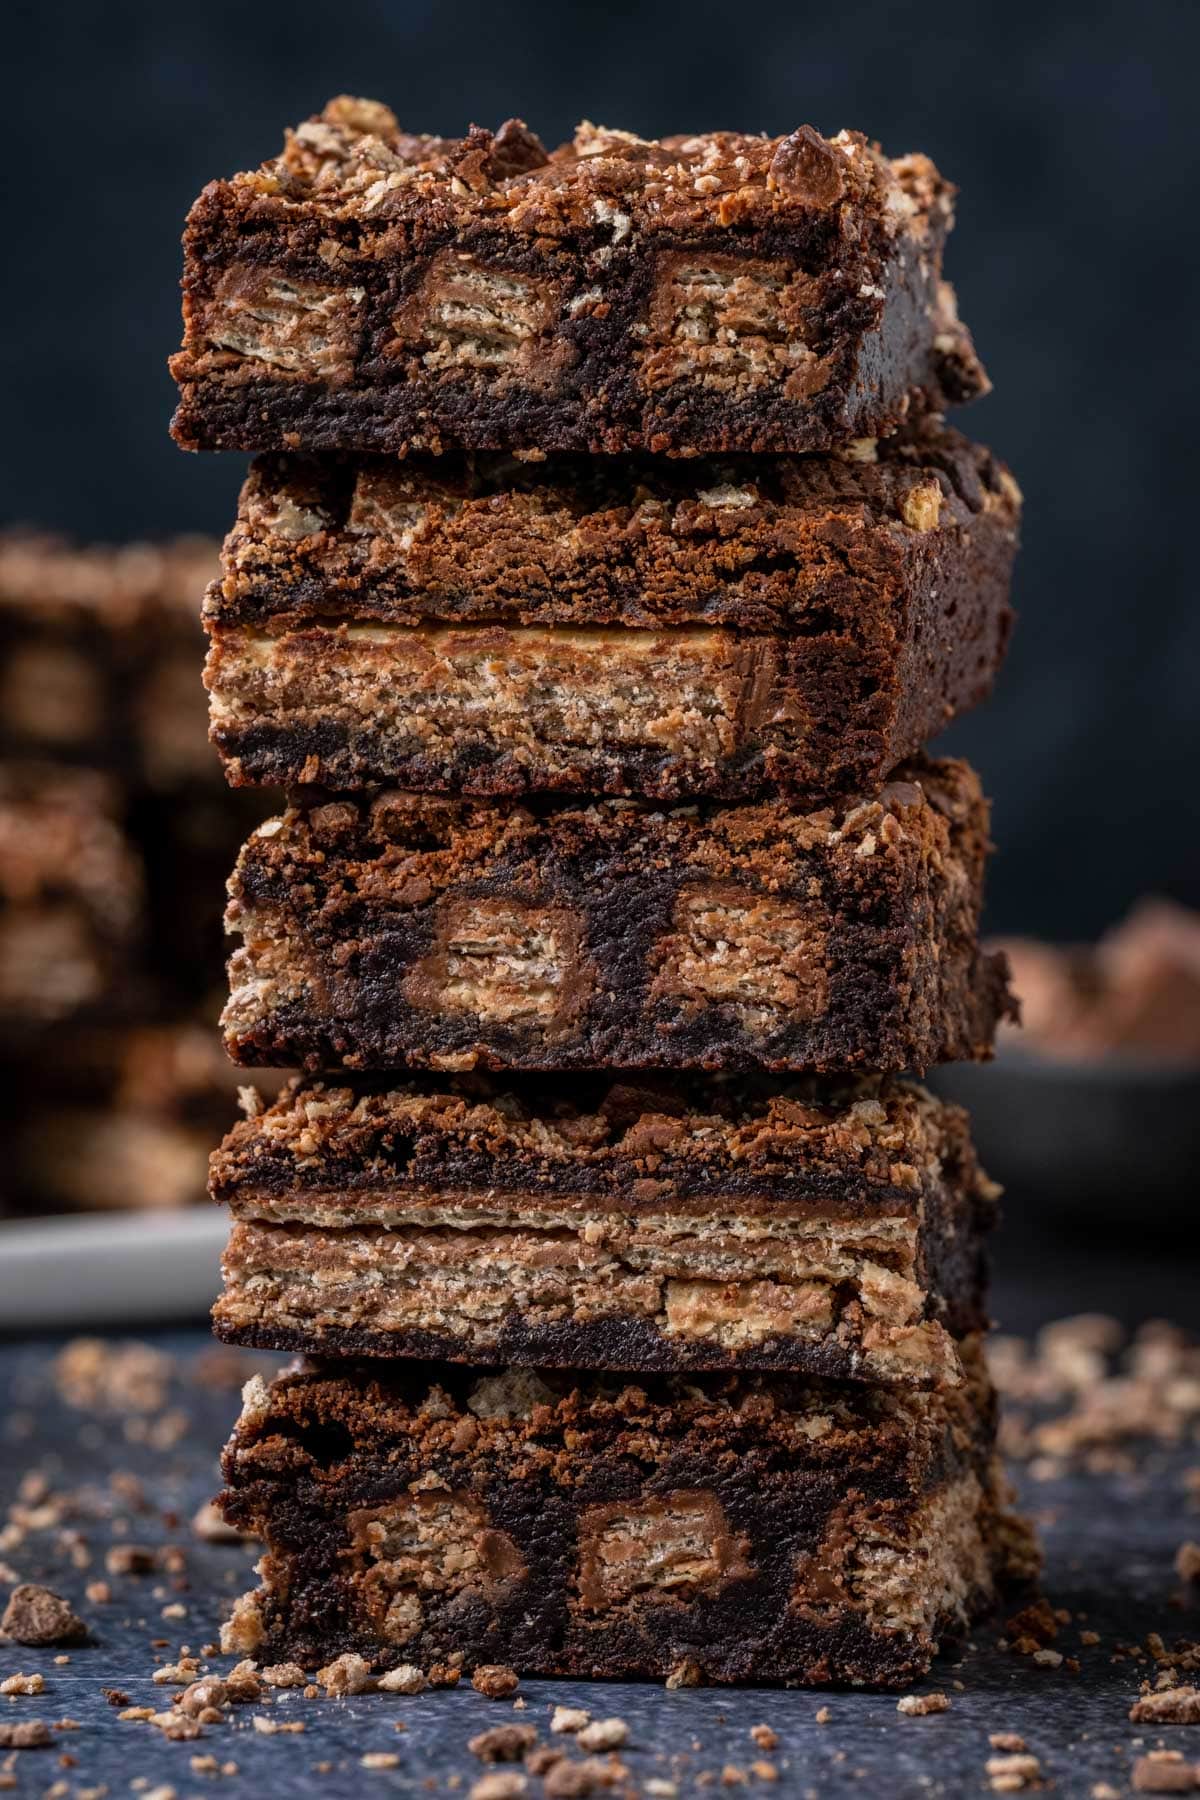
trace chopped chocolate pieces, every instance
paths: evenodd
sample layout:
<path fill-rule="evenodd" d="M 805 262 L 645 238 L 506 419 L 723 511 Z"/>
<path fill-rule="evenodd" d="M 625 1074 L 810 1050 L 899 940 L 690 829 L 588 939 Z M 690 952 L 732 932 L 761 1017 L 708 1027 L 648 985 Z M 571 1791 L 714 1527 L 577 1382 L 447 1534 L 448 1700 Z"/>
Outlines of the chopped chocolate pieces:
<path fill-rule="evenodd" d="M 231 997 L 224 1016 L 227 1045 L 236 1061 L 364 1069 L 508 1067 L 553 1070 L 628 1068 L 903 1071 L 950 1058 L 989 1056 L 996 1016 L 1007 1007 L 1004 965 L 979 954 L 977 928 L 987 841 L 987 812 L 976 778 L 962 762 L 907 764 L 876 798 L 847 809 L 801 813 L 781 804 L 659 812 L 636 802 L 530 809 L 389 793 L 293 810 L 259 828 L 244 847 L 232 884 L 228 924 L 244 941 L 230 962 Z"/>
<path fill-rule="evenodd" d="M 48 1588 L 24 1582 L 12 1591 L 0 1623 L 0 1629 L 18 1643 L 31 1646 L 79 1643 L 88 1637 L 88 1626 L 74 1612 L 68 1602 Z"/>
<path fill-rule="evenodd" d="M 345 1364 L 280 1377 L 250 1398 L 225 1459 L 227 1514 L 263 1538 L 262 1586 L 252 1601 L 267 1652 L 311 1666 L 330 1651 L 361 1669 L 429 1660 L 452 1641 L 482 1692 L 512 1693 L 518 1674 L 720 1681 L 774 1679 L 899 1685 L 927 1668 L 940 1637 L 957 1632 L 994 1589 L 999 1501 L 992 1481 L 990 1400 L 972 1352 L 970 1384 L 928 1393 L 760 1376 L 661 1378 L 628 1386 L 617 1376 L 496 1375 L 447 1365 Z M 338 1625 L 312 1606 L 316 1594 L 336 1595 Z M 318 1533 L 302 1494 L 320 1491 L 323 1523 Z M 601 1721 L 603 1741 L 615 1743 L 620 1722 Z M 840 1575 L 833 1593 L 825 1569 L 834 1555 Z M 281 1440 L 290 1445 L 285 1466 L 273 1454 Z M 703 1620 L 703 1663 L 692 1650 Z"/>
<path fill-rule="evenodd" d="M 289 135 L 282 155 L 259 169 L 208 185 L 192 209 L 185 236 L 184 347 L 171 363 L 181 393 L 172 433 L 185 448 L 408 451 L 466 446 L 546 451 L 805 452 L 893 431 L 910 413 L 935 412 L 988 388 L 940 268 L 954 191 L 922 155 L 889 160 L 855 131 L 828 140 L 809 127 L 777 139 L 721 132 L 655 141 L 581 124 L 572 143 L 548 154 L 506 148 L 537 141 L 518 123 L 452 140 L 406 134 L 386 107 L 341 96 Z"/>

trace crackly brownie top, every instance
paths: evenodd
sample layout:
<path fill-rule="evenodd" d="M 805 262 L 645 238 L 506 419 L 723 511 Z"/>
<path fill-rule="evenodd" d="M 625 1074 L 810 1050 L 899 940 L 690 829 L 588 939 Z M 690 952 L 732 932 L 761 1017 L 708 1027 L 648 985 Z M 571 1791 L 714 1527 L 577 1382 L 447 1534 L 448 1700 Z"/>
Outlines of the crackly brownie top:
<path fill-rule="evenodd" d="M 913 1392 L 860 1383 L 832 1383 L 797 1375 L 759 1374 L 641 1377 L 633 1384 L 624 1375 L 515 1369 L 491 1370 L 408 1362 L 355 1369 L 313 1367 L 286 1373 L 268 1385 L 256 1376 L 244 1388 L 242 1412 L 222 1462 L 229 1480 L 276 1472 L 291 1479 L 305 1463 L 333 1482 L 349 1472 L 354 1454 L 390 1453 L 399 1443 L 419 1459 L 459 1459 L 557 1471 L 567 1482 L 589 1454 L 657 1461 L 687 1437 L 704 1444 L 713 1456 L 748 1448 L 836 1466 L 848 1458 L 885 1467 L 919 1462 L 932 1474 L 946 1452 L 948 1436 L 961 1456 L 988 1434 L 987 1384 L 978 1342 L 967 1340 L 962 1347 L 969 1380 L 957 1389 Z"/>
<path fill-rule="evenodd" d="M 620 872 L 700 866 L 711 880 L 748 875 L 769 887 L 795 880 L 801 860 L 818 852 L 830 856 L 855 881 L 870 862 L 900 863 L 907 853 L 936 855 L 947 850 L 952 834 L 980 816 L 981 795 L 978 778 L 968 764 L 953 759 L 921 760 L 902 766 L 875 798 L 806 813 L 780 799 L 747 806 L 687 805 L 668 810 L 637 800 L 604 801 L 590 805 L 459 800 L 392 790 L 297 808 L 267 821 L 247 840 L 237 866 L 243 878 L 260 871 L 295 888 L 296 904 L 307 906 L 309 881 L 330 889 L 346 878 L 337 872 L 338 861 L 352 862 L 354 903 L 423 904 L 462 875 L 478 871 L 481 862 L 531 870 L 583 856 L 602 860 L 608 880 Z"/>
<path fill-rule="evenodd" d="M 54 535 L 14 530 L 0 533 L 0 617 L 22 615 L 40 624 L 90 621 L 112 630 L 134 627 L 160 616 L 198 617 L 201 595 L 216 569 L 217 546 L 204 537 L 183 537 L 168 543 L 77 547 Z"/>
<path fill-rule="evenodd" d="M 933 418 L 887 440 L 862 439 L 833 455 L 735 456 L 674 462 L 665 458 L 556 456 L 533 464 L 495 453 L 410 459 L 267 456 L 257 459 L 241 493 L 237 523 L 223 547 L 223 579 L 210 593 L 205 610 L 213 618 L 269 565 L 285 605 L 289 565 L 312 563 L 333 578 L 346 574 L 336 558 L 350 557 L 363 590 L 355 610 L 372 611 L 370 580 L 401 562 L 419 583 L 427 558 L 443 557 L 425 576 L 487 581 L 507 552 L 519 565 L 506 578 L 536 588 L 567 566 L 634 562 L 648 577 L 691 569 L 690 557 L 703 554 L 721 574 L 739 574 L 742 558 L 767 549 L 775 557 L 813 553 L 809 534 L 829 528 L 852 556 L 865 554 L 864 531 L 884 530 L 901 543 L 912 536 L 965 529 L 985 512 L 1015 531 L 1021 495 L 1009 471 L 985 449 Z"/>
<path fill-rule="evenodd" d="M 763 1172 L 783 1166 L 842 1173 L 914 1191 L 939 1174 L 943 1161 L 969 1158 L 965 1113 L 937 1100 L 916 1084 L 873 1077 L 843 1082 L 741 1078 L 687 1084 L 638 1075 L 598 1076 L 571 1082 L 473 1076 L 449 1080 L 359 1079 L 350 1084 L 294 1079 L 271 1107 L 239 1122 L 211 1161 L 212 1191 L 217 1197 L 255 1179 L 256 1167 L 285 1159 L 299 1177 L 318 1183 L 331 1166 L 357 1163 L 386 1184 L 394 1166 L 382 1147 L 399 1137 L 443 1157 L 460 1149 L 499 1162 L 571 1165 L 590 1167 L 618 1166 L 631 1177 L 652 1177 L 675 1159 Z M 970 1160 L 981 1192 L 991 1191 Z"/>
<path fill-rule="evenodd" d="M 380 225 L 417 216 L 435 218 L 439 231 L 454 232 L 479 223 L 550 240 L 599 231 L 616 244 L 637 233 L 759 226 L 807 214 L 853 242 L 871 234 L 885 242 L 907 232 L 920 240 L 940 236 L 951 222 L 953 189 L 922 154 L 888 159 L 859 132 L 843 131 L 829 139 L 807 124 L 780 138 L 722 131 L 650 141 L 625 131 L 581 124 L 571 143 L 549 152 L 523 122 L 509 119 L 494 132 L 473 126 L 464 138 L 407 134 L 387 105 L 340 95 L 318 115 L 287 133 L 284 153 L 229 183 L 241 205 L 270 200 Z"/>

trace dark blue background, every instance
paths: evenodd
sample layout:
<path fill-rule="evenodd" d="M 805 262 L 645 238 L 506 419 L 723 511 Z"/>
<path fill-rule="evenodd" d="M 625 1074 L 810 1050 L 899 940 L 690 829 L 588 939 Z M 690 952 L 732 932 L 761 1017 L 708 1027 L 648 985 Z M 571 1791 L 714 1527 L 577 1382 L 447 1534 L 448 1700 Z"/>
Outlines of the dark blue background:
<path fill-rule="evenodd" d="M 19 8 L 8 13 L 4 159 L 10 195 L 5 221 L 3 515 L 101 538 L 227 526 L 242 460 L 183 456 L 165 436 L 172 395 L 163 360 L 177 344 L 178 234 L 189 202 L 207 179 L 255 164 L 278 147 L 282 130 L 340 90 L 386 99 L 408 127 L 452 133 L 520 112 L 550 142 L 567 135 L 579 116 L 652 134 L 725 125 L 781 133 L 801 122 L 866 129 L 893 152 L 924 148 L 963 188 L 949 268 L 997 392 L 959 420 L 1009 459 L 1027 495 L 1027 525 L 1016 599 L 1023 617 L 1004 682 L 990 706 L 944 741 L 976 759 L 996 800 L 991 925 L 1064 937 L 1096 934 L 1147 888 L 1200 904 L 1195 760 L 1200 621 L 1193 564 L 1198 317 L 1196 60 L 1200 7 L 1161 0 L 1110 8 L 1016 0 L 993 6 L 738 4 L 421 4 L 406 0 L 172 5 L 127 3 Z"/>

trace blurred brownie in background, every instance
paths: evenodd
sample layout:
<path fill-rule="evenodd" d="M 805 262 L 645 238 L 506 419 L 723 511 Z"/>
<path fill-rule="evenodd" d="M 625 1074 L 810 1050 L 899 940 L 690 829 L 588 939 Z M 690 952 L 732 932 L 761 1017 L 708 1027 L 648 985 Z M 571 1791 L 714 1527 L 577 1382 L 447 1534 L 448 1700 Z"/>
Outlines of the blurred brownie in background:
<path fill-rule="evenodd" d="M 208 743 L 204 691 L 199 677 L 201 597 L 217 566 L 216 546 L 206 540 L 78 548 L 50 535 L 16 531 L 0 534 L 0 1044 L 5 1140 L 11 1152 L 4 1182 L 4 1204 L 22 1210 L 55 1211 L 101 1206 L 171 1206 L 203 1197 L 206 1151 L 235 1116 L 234 1084 L 221 1057 L 212 997 L 223 976 L 219 891 L 239 842 L 268 803 L 228 794 Z"/>

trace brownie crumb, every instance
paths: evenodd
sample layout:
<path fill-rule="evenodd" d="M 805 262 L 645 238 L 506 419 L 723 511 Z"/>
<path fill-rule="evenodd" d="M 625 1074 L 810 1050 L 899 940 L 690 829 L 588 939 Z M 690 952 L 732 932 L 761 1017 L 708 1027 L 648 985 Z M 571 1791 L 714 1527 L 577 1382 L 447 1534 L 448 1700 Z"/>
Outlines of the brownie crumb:
<path fill-rule="evenodd" d="M 1011 1754 L 1018 1753 L 1023 1753 L 1028 1749 L 1025 1741 L 1019 1734 L 1011 1732 L 998 1732 L 989 1734 L 989 1744 L 995 1750 Z"/>
<path fill-rule="evenodd" d="M 379 1677 L 377 1685 L 380 1692 L 408 1695 L 416 1695 L 425 1691 L 428 1685 L 425 1675 L 417 1666 L 409 1664 L 402 1664 Z"/>
<path fill-rule="evenodd" d="M 526 1792 L 528 1784 L 526 1776 L 515 1771 L 495 1771 L 482 1776 L 470 1787 L 468 1800 L 515 1800 Z"/>
<path fill-rule="evenodd" d="M 520 1724 L 506 1724 L 489 1729 L 468 1740 L 468 1750 L 483 1762 L 513 1762 L 523 1760 L 527 1752 L 537 1741 L 537 1731 L 531 1726 Z"/>
<path fill-rule="evenodd" d="M 394 1752 L 368 1752 L 361 1756 L 359 1765 L 368 1770 L 386 1770 L 400 1767 L 400 1756 Z"/>
<path fill-rule="evenodd" d="M 34 1720 L 11 1725 L 0 1723 L 0 1748 L 7 1748 L 16 1750 L 38 1748 L 49 1746 L 53 1741 L 49 1725 L 43 1720 Z"/>
<path fill-rule="evenodd" d="M 587 1752 L 602 1752 L 617 1749 L 628 1740 L 628 1725 L 621 1718 L 611 1717 L 593 1721 L 580 1730 L 577 1736 L 577 1744 Z"/>
<path fill-rule="evenodd" d="M 26 1674 L 17 1672 L 0 1681 L 0 1696 L 29 1696 L 39 1694 L 45 1691 L 44 1677 L 39 1673 Z"/>
<path fill-rule="evenodd" d="M 1132 1785 L 1135 1791 L 1155 1793 L 1192 1793 L 1200 1786 L 1200 1769 L 1184 1760 L 1181 1753 L 1173 1751 L 1156 1751 L 1135 1760 L 1132 1772 Z"/>
<path fill-rule="evenodd" d="M 952 1707 L 949 1698 L 943 1692 L 924 1695 L 908 1695 L 901 1697 L 897 1704 L 897 1712 L 904 1716 L 910 1717 L 925 1716 L 948 1711 Z"/>
<path fill-rule="evenodd" d="M 580 1762 L 563 1758 L 549 1771 L 544 1780 L 544 1794 L 551 1800 L 576 1800 L 580 1796 L 590 1795 L 598 1789 L 612 1787 L 614 1780 L 614 1765 L 597 1757 L 590 1757 Z"/>
<path fill-rule="evenodd" d="M 751 1738 L 758 1748 L 765 1751 L 771 1750 L 777 1747 L 779 1742 L 777 1733 L 767 1723 L 761 1723 L 752 1727 L 750 1731 Z"/>
<path fill-rule="evenodd" d="M 333 1697 L 355 1695 L 374 1689 L 375 1682 L 369 1667 L 363 1658 L 355 1653 L 345 1653 L 317 1672 L 317 1679 L 325 1689 L 326 1694 Z"/>
<path fill-rule="evenodd" d="M 66 1600 L 48 1588 L 34 1584 L 24 1583 L 15 1588 L 11 1595 L 0 1623 L 0 1630 L 17 1642 L 29 1646 L 44 1646 L 85 1641 L 88 1635 L 88 1627 L 74 1612 Z"/>
<path fill-rule="evenodd" d="M 1177 1552 L 1174 1564 L 1175 1570 L 1180 1579 L 1189 1582 L 1200 1582 L 1200 1543 L 1189 1540 L 1183 1543 Z"/>
<path fill-rule="evenodd" d="M 137 1575 L 152 1572 L 156 1565 L 156 1555 L 153 1549 L 145 1546 L 130 1544 L 120 1544 L 110 1548 L 106 1554 L 105 1565 L 107 1574 L 118 1576 Z"/>
<path fill-rule="evenodd" d="M 1017 1792 L 1041 1786 L 1041 1769 L 1039 1759 L 1032 1754 L 1019 1753 L 989 1757 L 985 1764 L 985 1769 L 991 1789 L 997 1792 Z"/>
<path fill-rule="evenodd" d="M 576 1733 L 583 1729 L 590 1721 L 590 1714 L 583 1709 L 559 1705 L 555 1707 L 550 1724 L 551 1733 Z"/>
<path fill-rule="evenodd" d="M 297 1664 L 290 1662 L 264 1668 L 260 1673 L 261 1682 L 269 1687 L 287 1689 L 304 1686 L 307 1678 L 303 1669 Z"/>
<path fill-rule="evenodd" d="M 1146 1694 L 1132 1706 L 1129 1716 L 1134 1723 L 1159 1724 L 1200 1724 L 1200 1689 L 1189 1685 Z"/>
<path fill-rule="evenodd" d="M 471 1684 L 475 1690 L 490 1699 L 503 1699 L 514 1693 L 519 1685 L 519 1678 L 514 1670 L 506 1665 L 481 1665 L 472 1675 Z"/>

